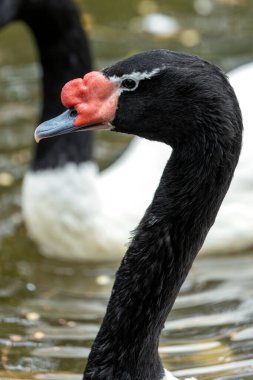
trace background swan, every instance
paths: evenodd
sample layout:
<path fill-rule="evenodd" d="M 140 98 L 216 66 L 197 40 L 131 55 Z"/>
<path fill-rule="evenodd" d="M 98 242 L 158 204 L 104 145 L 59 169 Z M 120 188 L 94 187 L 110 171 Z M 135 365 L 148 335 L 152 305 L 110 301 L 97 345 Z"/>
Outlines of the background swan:
<path fill-rule="evenodd" d="M 96 177 L 91 175 L 89 182 L 83 177 L 80 183 L 81 169 L 70 167 L 68 169 L 72 176 L 76 175 L 75 182 L 69 182 L 63 186 L 59 183 L 56 194 L 64 199 L 58 201 L 58 214 L 61 209 L 61 205 L 68 199 L 68 210 L 64 211 L 64 218 L 56 223 L 53 208 L 50 226 L 46 224 L 42 226 L 33 221 L 34 228 L 40 235 L 45 247 L 49 235 L 53 235 L 47 252 L 60 257 L 75 259 L 100 259 L 104 260 L 116 258 L 123 253 L 125 245 L 129 237 L 129 233 L 137 224 L 138 217 L 142 214 L 151 200 L 160 175 L 170 154 L 170 148 L 163 144 L 134 138 L 123 155 L 112 165 Z M 211 229 L 202 249 L 203 253 L 233 252 L 250 248 L 253 242 L 253 176 L 253 151 L 251 145 L 253 138 L 253 129 L 251 128 L 253 116 L 249 90 L 253 84 L 253 64 L 241 66 L 227 75 L 237 95 L 242 111 L 244 123 L 244 136 L 242 152 L 233 182 L 222 205 L 215 224 Z M 49 181 L 53 179 L 53 173 L 48 173 Z M 73 198 L 69 195 L 74 192 L 77 195 Z M 80 186 L 81 182 L 85 193 L 85 197 Z M 121 197 L 127 194 L 123 203 Z M 53 204 L 57 206 L 57 201 L 52 200 Z M 60 191 L 64 186 L 66 193 Z M 87 184 L 93 185 L 87 188 Z M 64 183 L 65 173 L 62 182 Z"/>
<path fill-rule="evenodd" d="M 96 165 L 92 160 L 92 136 L 83 135 L 63 137 L 45 145 L 41 143 L 36 151 L 31 170 L 26 174 L 23 185 L 22 198 L 23 215 L 30 235 L 39 245 L 43 253 L 49 256 L 81 260 L 109 260 L 121 257 L 129 238 L 129 232 L 134 229 L 147 206 L 151 200 L 170 152 L 170 148 L 163 144 L 146 141 L 134 138 L 121 158 L 100 174 Z M 90 70 L 90 59 L 88 47 L 76 12 L 71 1 L 67 0 L 61 3 L 61 15 L 54 8 L 57 2 L 43 1 L 31 2 L 20 0 L 18 9 L 11 0 L 5 13 L 5 22 L 18 18 L 24 20 L 30 27 L 35 36 L 40 53 L 44 75 L 44 100 L 42 120 L 53 116 L 61 110 L 59 94 L 60 89 L 65 82 Z M 239 99 L 243 114 L 245 128 L 243 150 L 233 183 L 219 214 L 215 225 L 211 230 L 202 251 L 210 253 L 228 252 L 249 248 L 252 244 L 253 214 L 251 206 L 253 203 L 251 174 L 253 170 L 253 155 L 251 147 L 251 107 L 248 89 L 253 78 L 253 68 L 249 65 L 232 72 L 230 78 Z M 54 14 L 55 20 L 51 25 L 52 30 L 59 28 L 58 18 L 61 17 L 62 25 L 61 33 L 66 34 L 67 16 L 69 31 L 75 30 L 76 44 L 68 42 L 64 50 L 60 44 L 50 48 L 51 33 L 41 34 L 43 27 L 39 22 L 34 29 L 36 11 L 40 8 L 40 16 L 43 9 Z M 58 64 L 63 56 L 69 59 L 75 57 L 75 63 L 61 68 Z M 50 72 L 45 64 L 50 58 Z M 238 216 L 235 220 L 232 216 L 236 210 Z M 120 201 L 125 193 L 125 202 Z M 43 42 L 38 38 L 38 34 L 43 38 Z M 12 10 L 8 19 L 8 10 Z M 62 220 L 57 219 L 60 213 Z M 33 15 L 29 19 L 27 13 Z"/>
<path fill-rule="evenodd" d="M 217 253 L 222 252 L 235 252 L 241 250 L 252 248 L 253 242 L 253 172 L 253 152 L 252 148 L 253 134 L 253 111 L 250 90 L 253 85 L 253 63 L 249 63 L 241 66 L 234 70 L 228 73 L 229 80 L 236 93 L 240 106 L 242 114 L 244 127 L 243 136 L 243 142 L 242 149 L 239 161 L 232 184 L 222 205 L 214 226 L 210 231 L 203 248 L 204 251 Z M 236 219 L 234 216 L 236 212 Z"/>

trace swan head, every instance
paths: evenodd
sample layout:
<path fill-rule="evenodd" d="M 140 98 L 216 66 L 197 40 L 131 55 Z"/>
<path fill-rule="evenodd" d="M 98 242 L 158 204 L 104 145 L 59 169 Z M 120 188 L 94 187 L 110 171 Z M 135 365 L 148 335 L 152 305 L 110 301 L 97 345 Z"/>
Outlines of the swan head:
<path fill-rule="evenodd" d="M 65 113 L 50 121 L 42 124 L 34 131 L 36 140 L 64 133 L 75 132 L 83 130 L 110 129 L 115 131 L 137 135 L 149 139 L 164 142 L 174 147 L 183 143 L 194 144 L 200 135 L 202 137 L 201 144 L 206 135 L 211 136 L 215 139 L 219 135 L 228 135 L 233 138 L 238 132 L 236 127 L 240 121 L 240 112 L 236 97 L 226 77 L 218 67 L 196 56 L 164 50 L 156 50 L 138 54 L 121 61 L 106 69 L 89 73 L 82 78 L 76 79 L 69 82 L 62 88 L 62 102 L 69 109 Z"/>

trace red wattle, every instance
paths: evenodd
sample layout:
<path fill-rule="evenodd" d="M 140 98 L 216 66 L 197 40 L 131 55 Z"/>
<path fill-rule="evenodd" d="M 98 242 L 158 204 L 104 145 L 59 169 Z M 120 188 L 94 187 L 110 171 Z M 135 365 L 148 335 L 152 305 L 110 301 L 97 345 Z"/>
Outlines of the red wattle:
<path fill-rule="evenodd" d="M 72 80 L 65 85 L 62 90 L 61 97 L 62 102 L 65 107 L 69 108 L 73 107 L 77 112 L 77 116 L 74 123 L 75 127 L 82 126 L 103 123 L 113 121 L 117 107 L 119 94 L 118 90 L 119 86 L 112 82 L 101 73 L 96 71 L 94 71 L 85 75 L 83 79 L 80 78 Z"/>
<path fill-rule="evenodd" d="M 66 83 L 63 88 L 61 94 L 61 100 L 63 105 L 67 108 L 75 107 L 74 106 L 74 105 L 79 103 L 82 99 L 83 85 L 83 79 L 79 78 L 77 78 Z"/>

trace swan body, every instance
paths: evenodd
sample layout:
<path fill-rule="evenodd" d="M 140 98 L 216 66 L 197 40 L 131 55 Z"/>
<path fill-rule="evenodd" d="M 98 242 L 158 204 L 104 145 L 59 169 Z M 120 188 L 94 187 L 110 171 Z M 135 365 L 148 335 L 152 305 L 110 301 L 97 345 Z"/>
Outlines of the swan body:
<path fill-rule="evenodd" d="M 251 173 L 253 173 L 253 152 L 252 148 L 253 134 L 253 130 L 252 126 L 253 120 L 253 114 L 250 90 L 253 85 L 253 63 L 248 63 L 228 73 L 229 80 L 237 96 L 241 108 L 244 126 L 242 150 L 234 177 L 225 199 L 222 204 L 214 226 L 212 227 L 203 247 L 202 251 L 207 253 L 234 252 L 251 248 L 253 244 L 253 178 Z"/>
<path fill-rule="evenodd" d="M 40 125 L 35 132 L 36 141 L 63 133 L 76 132 L 80 127 L 82 131 L 106 128 L 116 132 L 131 133 L 150 140 L 159 141 L 171 146 L 173 150 L 164 170 L 152 201 L 135 231 L 132 240 L 118 269 L 106 313 L 92 347 L 82 380 L 175 380 L 174 376 L 163 368 L 158 352 L 159 336 L 178 293 L 214 221 L 231 182 L 240 155 L 242 136 L 242 120 L 239 105 L 234 92 L 226 77 L 219 68 L 195 56 L 163 50 L 157 50 L 137 54 L 99 72 L 91 72 L 66 84 L 62 91 L 62 102 L 68 110 L 59 116 Z M 123 192 L 121 202 L 125 201 Z"/>
<path fill-rule="evenodd" d="M 165 369 L 164 370 L 164 376 L 162 380 L 177 380 L 177 378 L 173 376 L 173 374 Z M 185 380 L 187 380 L 186 378 Z"/>
<path fill-rule="evenodd" d="M 178 380 L 171 372 L 165 369 L 164 370 L 164 376 L 162 380 Z M 185 380 L 196 380 L 196 379 L 192 377 L 190 378 L 185 378 Z"/>
<path fill-rule="evenodd" d="M 113 164 L 107 169 L 100 173 L 95 163 L 88 161 L 78 165 L 70 163 L 63 167 L 34 172 L 30 171 L 25 176 L 22 195 L 23 212 L 31 237 L 40 242 L 45 255 L 68 259 L 98 261 L 112 260 L 121 258 L 129 238 L 129 232 L 136 227 L 140 216 L 144 211 L 151 200 L 159 181 L 160 176 L 171 150 L 165 144 L 153 143 L 147 140 L 142 141 L 136 138 L 130 144 L 126 152 Z M 152 175 L 139 175 L 143 170 L 143 157 L 145 157 L 146 172 L 152 172 Z M 122 203 L 121 196 L 127 193 L 128 197 Z M 153 159 L 159 150 L 159 160 Z M 129 187 L 129 183 L 135 184 Z"/>

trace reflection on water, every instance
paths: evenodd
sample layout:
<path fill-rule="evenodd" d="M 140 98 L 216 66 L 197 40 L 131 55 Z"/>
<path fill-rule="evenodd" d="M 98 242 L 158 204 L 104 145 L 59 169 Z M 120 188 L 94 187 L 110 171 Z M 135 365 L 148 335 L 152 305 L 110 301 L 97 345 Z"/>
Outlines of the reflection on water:
<path fill-rule="evenodd" d="M 0 379 L 34 379 L 71 380 L 80 379 L 89 350 L 104 314 L 117 264 L 84 265 L 48 260 L 40 255 L 36 246 L 27 238 L 20 210 L 20 188 L 23 175 L 28 166 L 31 155 L 32 137 L 39 104 L 39 91 L 38 80 L 40 72 L 35 60 L 29 33 L 18 24 L 0 34 L 0 77 L 1 91 L 0 126 L 1 130 L 0 149 L 0 361 Z M 253 270 L 253 260 L 251 252 L 232 256 L 200 257 L 196 262 L 166 323 L 161 339 L 160 354 L 166 367 L 172 369 L 178 377 L 196 376 L 200 379 L 253 379 L 253 292 L 252 288 Z M 90 32 L 97 66 L 101 67 L 120 57 L 139 50 L 161 47 L 189 51 L 199 54 L 220 64 L 227 70 L 252 59 L 252 28 L 253 2 L 245 0 L 147 1 L 133 1 L 103 2 L 87 0 L 84 4 L 79 1 L 81 9 L 86 10 L 85 20 Z M 119 154 L 126 140 L 119 136 L 101 135 L 96 155 L 101 165 Z M 147 16 L 164 14 L 163 35 L 154 28 L 148 29 Z M 166 25 L 171 25 L 168 17 L 174 17 L 176 29 L 166 33 Z M 22 39 L 27 42 L 26 48 L 18 42 Z"/>
<path fill-rule="evenodd" d="M 0 313 L 1 329 L 2 365 L 5 370 L 2 374 L 10 378 L 21 379 L 24 372 L 27 379 L 79 379 L 92 342 L 97 332 L 106 307 L 114 275 L 116 264 L 84 265 L 64 263 L 41 258 L 32 248 L 27 258 L 14 250 L 16 261 L 6 263 L 1 278 L 1 306 Z M 195 375 L 202 379 L 239 378 L 253 378 L 253 330 L 251 326 L 253 319 L 253 290 L 252 285 L 253 269 L 251 253 L 230 257 L 202 257 L 196 262 L 186 283 L 165 326 L 161 339 L 160 354 L 166 366 L 174 370 L 178 377 L 182 377 Z M 16 233 L 22 248 L 27 249 L 24 232 L 20 228 Z M 42 374 L 52 372 L 51 377 Z"/>

